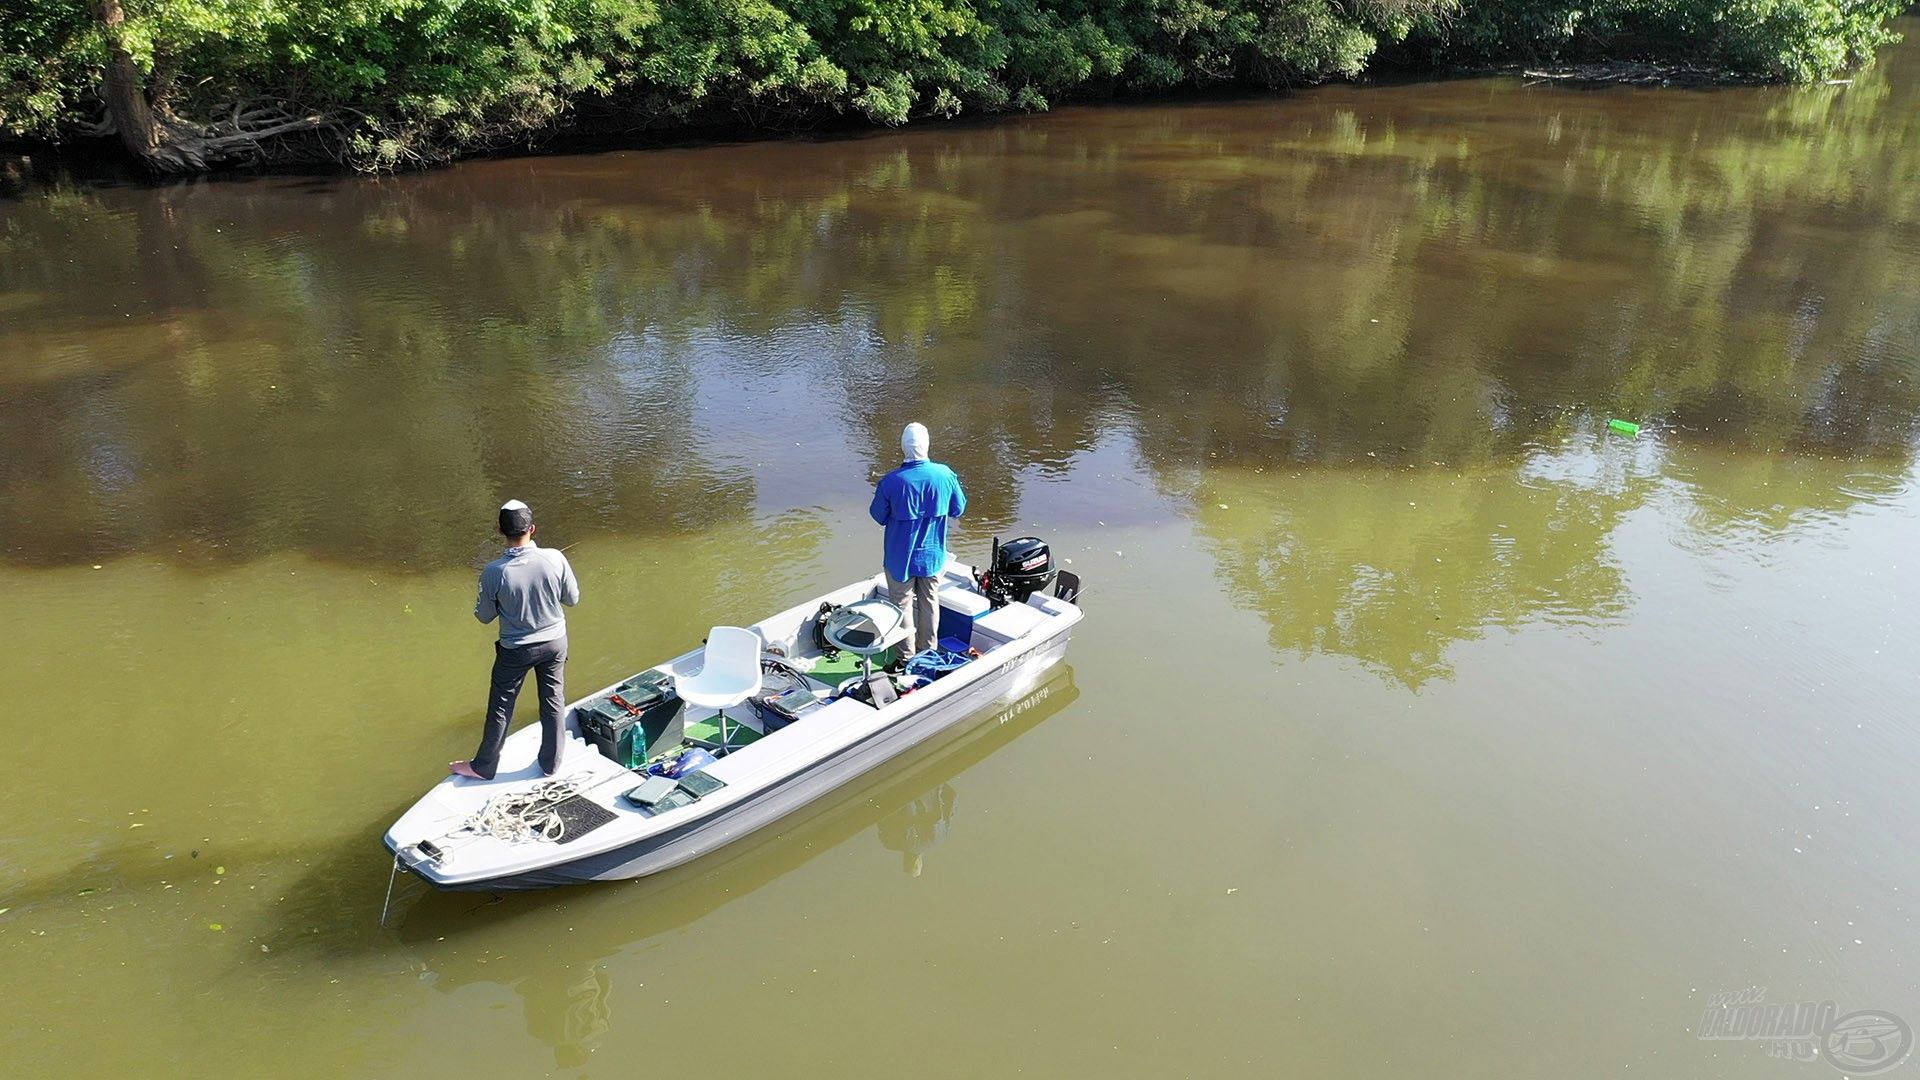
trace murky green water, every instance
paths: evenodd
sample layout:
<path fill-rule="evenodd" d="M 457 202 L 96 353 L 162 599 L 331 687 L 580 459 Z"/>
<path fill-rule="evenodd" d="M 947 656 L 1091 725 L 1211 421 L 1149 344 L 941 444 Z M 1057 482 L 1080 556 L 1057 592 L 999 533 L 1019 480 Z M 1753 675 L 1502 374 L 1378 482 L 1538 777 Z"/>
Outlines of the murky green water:
<path fill-rule="evenodd" d="M 0 591 L 14 640 L 0 655 L 0 722 L 15 762 L 0 793 L 0 1074 L 631 1076 L 657 1069 L 764 1075 L 1826 1076 L 1828 1064 L 1769 1060 L 1762 1043 L 1694 1038 L 1709 993 L 1745 987 L 1918 1021 L 1920 725 L 1920 47 L 1906 45 L 1848 88 L 1582 92 L 1496 81 L 1317 91 L 1278 101 L 1091 110 L 867 139 L 488 162 L 398 180 L 258 179 L 154 189 L 63 185 L 0 203 Z M 864 500 L 906 420 L 923 419 L 973 496 L 961 553 L 1018 530 L 1047 536 L 1091 586 L 1067 673 L 974 731 L 720 857 L 642 883 L 506 898 L 403 895 L 397 925 L 381 930 L 382 828 L 475 739 L 489 647 L 467 612 L 494 505 L 524 496 L 581 573 L 571 683 L 594 686 L 876 565 Z M 1647 424 L 1636 441 L 1604 434 L 1609 416 Z"/>

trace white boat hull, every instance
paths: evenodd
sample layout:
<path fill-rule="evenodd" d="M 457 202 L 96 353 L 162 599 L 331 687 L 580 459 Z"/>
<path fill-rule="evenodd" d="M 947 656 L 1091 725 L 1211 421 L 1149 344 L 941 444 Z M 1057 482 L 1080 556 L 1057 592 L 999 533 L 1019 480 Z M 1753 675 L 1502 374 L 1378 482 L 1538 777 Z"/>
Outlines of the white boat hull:
<path fill-rule="evenodd" d="M 721 813 L 609 852 L 507 878 L 453 888 L 499 890 L 543 888 L 558 885 L 639 878 L 683 864 L 784 819 L 805 806 L 938 735 L 984 718 L 993 708 L 1028 691 L 1044 671 L 1063 659 L 1070 630 L 1061 630 L 1058 643 L 979 682 L 966 693 L 945 700 L 776 785 L 765 788 Z"/>
<path fill-rule="evenodd" d="M 856 702 L 834 703 L 841 712 L 831 720 L 819 710 L 708 767 L 707 771 L 728 781 L 724 794 L 653 819 L 618 800 L 619 793 L 640 780 L 572 736 L 560 771 L 588 782 L 594 802 L 614 812 L 619 820 L 570 842 L 506 844 L 491 838 L 461 838 L 460 825 L 487 797 L 539 781 L 530 761 L 538 730 L 529 727 L 511 737 L 502 773 L 493 784 L 455 779 L 443 781 L 390 829 L 384 839 L 400 865 L 442 890 L 500 891 L 645 877 L 698 858 L 769 826 L 942 733 L 961 729 L 1037 686 L 1044 673 L 1062 660 L 1080 609 L 1056 599 L 1036 597 L 1024 618 L 1032 628 L 995 646 L 948 676 L 880 710 Z M 785 629 L 819 606 L 817 598 L 755 627 Z M 943 577 L 943 588 L 970 587 L 970 575 L 958 567 Z M 865 581 L 827 596 L 841 603 L 873 586 Z M 667 667 L 698 661 L 697 651 Z"/>

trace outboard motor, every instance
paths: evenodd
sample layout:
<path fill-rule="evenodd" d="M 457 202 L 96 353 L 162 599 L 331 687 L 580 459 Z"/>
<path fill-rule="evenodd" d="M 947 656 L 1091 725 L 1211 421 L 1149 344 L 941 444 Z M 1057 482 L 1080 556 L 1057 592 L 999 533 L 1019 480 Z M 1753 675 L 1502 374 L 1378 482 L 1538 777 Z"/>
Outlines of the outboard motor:
<path fill-rule="evenodd" d="M 1033 594 L 1044 590 L 1055 581 L 1056 573 L 1047 543 L 1037 538 L 1029 537 L 1018 538 L 1003 544 L 995 537 L 989 569 L 979 576 L 978 585 L 994 608 L 1025 601 Z"/>

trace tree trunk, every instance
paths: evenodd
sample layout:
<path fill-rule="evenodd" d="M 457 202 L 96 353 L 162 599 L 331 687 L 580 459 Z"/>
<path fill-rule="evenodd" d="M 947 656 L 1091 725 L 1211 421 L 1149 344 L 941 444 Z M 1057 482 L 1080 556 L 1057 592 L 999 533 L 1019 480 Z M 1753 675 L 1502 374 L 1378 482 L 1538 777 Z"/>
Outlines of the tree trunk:
<path fill-rule="evenodd" d="M 157 116 L 149 102 L 138 66 L 124 45 L 122 33 L 125 17 L 119 0 L 98 0 L 96 11 L 106 32 L 107 52 L 103 93 L 110 119 L 124 148 L 141 164 L 157 174 L 175 174 L 204 171 L 208 164 L 197 137 L 174 129 Z"/>

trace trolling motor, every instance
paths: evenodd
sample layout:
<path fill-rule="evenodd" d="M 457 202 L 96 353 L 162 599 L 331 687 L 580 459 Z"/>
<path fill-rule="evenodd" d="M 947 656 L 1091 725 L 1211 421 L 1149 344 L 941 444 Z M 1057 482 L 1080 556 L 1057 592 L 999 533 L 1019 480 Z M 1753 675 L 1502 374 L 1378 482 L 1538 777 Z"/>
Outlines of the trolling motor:
<path fill-rule="evenodd" d="M 1013 603 L 1022 603 L 1054 583 L 1057 577 L 1062 580 L 1062 599 L 1073 599 L 1064 595 L 1070 580 L 1073 591 L 1078 593 L 1078 578 L 1071 574 L 1058 572 L 1054 566 L 1048 545 L 1036 537 L 1017 538 L 1003 544 L 995 536 L 988 569 L 976 575 L 976 583 L 994 609 Z"/>

